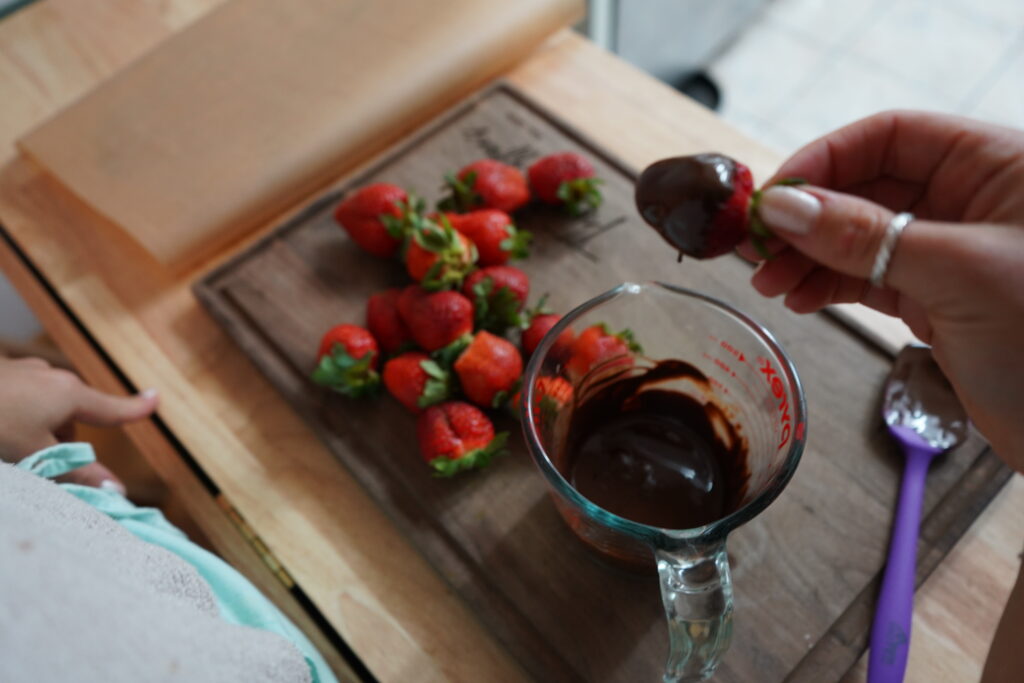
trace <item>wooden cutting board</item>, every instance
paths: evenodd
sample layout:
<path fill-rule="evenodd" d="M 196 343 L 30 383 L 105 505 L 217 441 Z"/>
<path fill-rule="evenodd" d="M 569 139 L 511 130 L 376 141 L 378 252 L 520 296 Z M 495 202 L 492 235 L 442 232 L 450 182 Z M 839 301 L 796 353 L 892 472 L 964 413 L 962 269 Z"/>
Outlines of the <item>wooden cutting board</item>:
<path fill-rule="evenodd" d="M 333 222 L 330 212 L 347 190 L 374 181 L 395 182 L 436 200 L 442 173 L 486 155 L 524 166 L 544 152 L 578 150 L 594 160 L 606 200 L 597 213 L 576 221 L 548 208 L 534 207 L 517 214 L 518 224 L 536 235 L 532 256 L 522 264 L 536 293 L 552 292 L 550 303 L 561 312 L 625 280 L 659 279 L 705 291 L 751 313 L 773 331 L 792 356 L 805 384 L 810 411 L 808 448 L 789 488 L 765 513 L 733 534 L 729 543 L 736 595 L 734 640 L 715 681 L 836 681 L 863 652 L 895 503 L 901 460 L 878 418 L 878 397 L 890 360 L 827 315 L 797 316 L 757 296 L 748 285 L 749 266 L 734 258 L 678 264 L 655 233 L 640 223 L 632 203 L 633 172 L 507 85 L 497 85 L 454 109 L 317 199 L 292 220 L 197 283 L 195 294 L 494 634 L 538 681 L 658 681 L 668 645 L 656 578 L 623 574 L 595 561 L 562 524 L 517 432 L 510 453 L 487 470 L 454 480 L 434 480 L 417 455 L 413 418 L 390 398 L 356 403 L 317 388 L 308 379 L 321 333 L 334 323 L 363 321 L 368 294 L 407 281 L 399 265 L 366 257 Z M 974 436 L 930 471 L 917 576 L 923 581 L 1009 475 L 979 437 Z M 519 431 L 511 419 L 499 419 L 499 427 Z"/>
<path fill-rule="evenodd" d="M 231 0 L 171 38 L 20 140 L 18 146 L 94 209 L 117 224 L 164 264 L 181 267 L 300 200 L 336 176 L 379 152 L 413 128 L 521 59 L 546 37 L 583 14 L 582 0 L 288 0 Z"/>

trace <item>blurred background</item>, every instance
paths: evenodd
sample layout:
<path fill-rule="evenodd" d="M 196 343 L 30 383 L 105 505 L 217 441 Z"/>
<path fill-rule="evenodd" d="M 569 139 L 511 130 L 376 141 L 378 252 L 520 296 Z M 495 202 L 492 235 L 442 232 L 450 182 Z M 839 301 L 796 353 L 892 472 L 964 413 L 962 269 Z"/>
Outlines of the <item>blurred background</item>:
<path fill-rule="evenodd" d="M 588 17 L 576 28 L 594 41 L 711 108 L 741 130 L 786 155 L 825 132 L 879 110 L 900 107 L 956 113 L 1024 129 L 1024 0 L 589 0 Z M 0 348 L 36 344 L 43 333 L 36 319 L 0 274 Z M 0 0 L 0 21 L 8 20 L 32 0 Z"/>

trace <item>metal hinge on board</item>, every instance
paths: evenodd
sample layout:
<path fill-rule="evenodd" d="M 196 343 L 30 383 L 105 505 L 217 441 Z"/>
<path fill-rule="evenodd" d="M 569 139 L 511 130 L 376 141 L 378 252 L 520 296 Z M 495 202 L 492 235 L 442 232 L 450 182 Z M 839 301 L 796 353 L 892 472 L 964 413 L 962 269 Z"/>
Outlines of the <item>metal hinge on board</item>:
<path fill-rule="evenodd" d="M 261 539 L 246 522 L 223 494 L 216 494 L 216 503 L 221 507 L 246 540 L 255 550 L 263 562 L 273 573 L 284 586 L 290 590 L 296 585 L 294 580 Z"/>

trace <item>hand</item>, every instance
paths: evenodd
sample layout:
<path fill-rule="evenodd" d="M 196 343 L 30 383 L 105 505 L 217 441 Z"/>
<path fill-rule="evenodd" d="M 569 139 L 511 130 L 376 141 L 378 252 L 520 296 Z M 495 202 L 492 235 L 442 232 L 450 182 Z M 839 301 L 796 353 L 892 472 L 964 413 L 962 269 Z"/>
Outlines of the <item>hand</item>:
<path fill-rule="evenodd" d="M 764 296 L 786 295 L 785 304 L 798 313 L 812 312 L 834 303 L 860 302 L 885 313 L 901 317 L 920 339 L 933 345 L 934 355 L 955 388 L 972 419 L 1002 457 L 1019 471 L 1024 471 L 1024 425 L 1020 407 L 1024 401 L 1024 244 L 1024 132 L 950 116 L 913 112 L 887 112 L 856 122 L 809 144 L 784 163 L 775 177 L 804 177 L 811 185 L 794 188 L 774 187 L 763 193 L 761 216 L 777 236 L 769 247 L 776 257 L 761 264 L 751 283 Z M 917 218 L 906 227 L 894 250 L 883 289 L 871 286 L 867 279 L 888 221 L 899 211 L 911 211 Z M 740 253 L 753 261 L 759 257 L 749 243 L 740 246 Z"/>
<path fill-rule="evenodd" d="M 51 367 L 45 361 L 35 358 L 12 360 L 0 357 L 0 460 L 16 462 L 38 450 L 73 438 L 74 421 L 100 426 L 115 426 L 147 417 L 155 410 L 158 398 L 155 391 L 150 390 L 134 397 L 118 397 L 98 391 L 86 385 L 72 372 Z M 61 479 L 91 486 L 113 486 L 124 490 L 123 484 L 104 466 L 96 463 L 75 470 Z"/>

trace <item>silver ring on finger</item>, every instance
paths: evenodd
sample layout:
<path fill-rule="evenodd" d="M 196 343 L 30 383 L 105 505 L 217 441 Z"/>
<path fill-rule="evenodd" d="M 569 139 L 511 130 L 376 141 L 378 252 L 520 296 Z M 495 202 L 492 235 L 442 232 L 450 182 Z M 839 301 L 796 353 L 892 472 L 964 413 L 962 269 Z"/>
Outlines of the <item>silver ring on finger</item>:
<path fill-rule="evenodd" d="M 904 229 L 914 218 L 914 214 L 907 212 L 895 214 L 887 225 L 882 241 L 876 254 L 870 277 L 870 283 L 874 286 L 880 288 L 884 287 L 884 282 L 895 247 Z"/>

